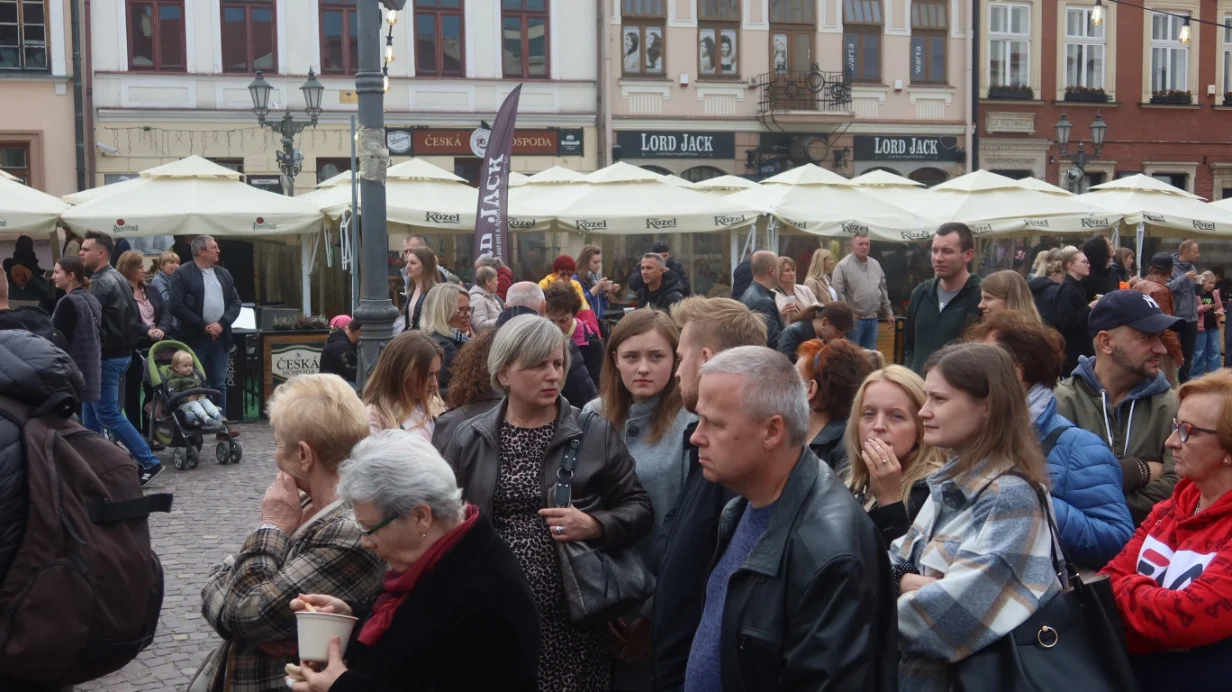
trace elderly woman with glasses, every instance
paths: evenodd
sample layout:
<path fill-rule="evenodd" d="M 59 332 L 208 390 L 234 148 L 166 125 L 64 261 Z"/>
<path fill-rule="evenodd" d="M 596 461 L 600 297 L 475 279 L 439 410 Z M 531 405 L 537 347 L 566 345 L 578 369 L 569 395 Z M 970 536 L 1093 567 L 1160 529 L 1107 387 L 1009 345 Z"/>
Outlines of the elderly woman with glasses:
<path fill-rule="evenodd" d="M 1119 555 L 1102 570 L 1110 577 L 1124 625 L 1126 641 L 1142 689 L 1175 689 L 1179 679 L 1194 689 L 1225 689 L 1232 670 L 1232 619 L 1227 615 L 1232 594 L 1232 371 L 1224 369 L 1184 384 L 1178 392 L 1179 410 L 1166 445 L 1173 453 L 1179 480 L 1171 498 L 1157 504 Z"/>
<path fill-rule="evenodd" d="M 357 445 L 342 468 L 338 496 L 353 509 L 355 526 L 363 536 L 362 543 L 389 565 L 382 592 L 373 603 L 353 608 L 341 599 L 322 594 L 301 595 L 290 602 L 292 610 L 306 610 L 309 605 L 319 611 L 359 617 L 362 621 L 348 646 L 345 661 L 337 637 L 329 645 L 329 662 L 316 668 L 305 662 L 290 682 L 292 692 L 428 690 L 502 690 L 534 692 L 540 640 L 538 617 L 529 585 L 515 556 L 490 522 L 474 505 L 465 504 L 453 471 L 432 446 L 417 435 L 401 430 L 381 431 Z"/>

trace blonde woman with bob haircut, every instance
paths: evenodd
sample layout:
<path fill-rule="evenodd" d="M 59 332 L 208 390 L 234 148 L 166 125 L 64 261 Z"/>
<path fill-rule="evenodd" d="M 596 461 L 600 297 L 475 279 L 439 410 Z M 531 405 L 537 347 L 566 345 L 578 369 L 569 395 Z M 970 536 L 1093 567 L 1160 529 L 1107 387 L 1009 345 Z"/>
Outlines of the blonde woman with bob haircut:
<path fill-rule="evenodd" d="M 366 410 L 350 384 L 334 374 L 313 374 L 294 377 L 277 388 L 266 406 L 275 443 L 274 456 L 279 471 L 262 499 L 260 522 L 234 555 L 213 568 L 203 590 L 203 616 L 225 639 L 216 655 L 207 660 L 191 689 L 283 689 L 286 663 L 297 663 L 295 642 L 296 618 L 290 602 L 300 594 L 328 593 L 349 603 L 370 603 L 381 593 L 385 568 L 380 558 L 363 545 L 364 537 L 351 515 L 351 509 L 338 495 L 341 464 L 369 434 Z M 301 502 L 301 492 L 309 496 L 306 503 Z"/>
<path fill-rule="evenodd" d="M 395 337 L 382 353 L 364 389 L 363 400 L 367 407 L 370 431 L 374 433 L 386 429 L 400 428 L 418 433 L 430 442 L 434 427 L 434 419 L 444 412 L 444 405 L 438 390 L 438 379 L 443 356 L 442 350 L 432 338 L 419 331 L 407 331 Z"/>
<path fill-rule="evenodd" d="M 1050 528 L 1047 469 L 1012 358 L 1003 348 L 987 344 L 967 343 L 946 347 L 931 357 L 925 367 L 925 401 L 918 414 L 923 428 L 922 443 L 949 451 L 950 460 L 928 479 L 930 493 L 908 533 L 891 544 L 890 557 L 900 596 L 897 602 L 901 652 L 899 690 L 906 691 L 952 690 L 954 665 L 1012 632 L 1062 590 L 1052 559 L 1053 534 Z M 889 463 L 881 454 L 873 454 L 872 463 Z"/>
<path fill-rule="evenodd" d="M 469 293 L 461 286 L 450 283 L 440 283 L 433 287 L 424 301 L 420 329 L 432 338 L 442 350 L 442 362 L 439 375 L 439 388 L 442 397 L 446 395 L 451 377 L 451 365 L 458 351 L 469 339 L 471 306 Z"/>
<path fill-rule="evenodd" d="M 888 543 L 906 534 L 929 494 L 927 479 L 941 467 L 944 461 L 943 453 L 923 441 L 924 430 L 918 412 L 925 402 L 924 381 L 916 373 L 901 365 L 889 365 L 870 374 L 856 391 L 844 437 L 846 457 L 850 462 L 843 472 L 844 482 L 881 531 Z"/>
<path fill-rule="evenodd" d="M 1030 288 L 1019 272 L 1011 270 L 1003 270 L 991 274 L 984 278 L 980 285 L 981 297 L 979 307 L 985 320 L 1003 311 L 1016 311 L 1029 316 L 1042 323 L 1042 319 L 1036 306 Z"/>

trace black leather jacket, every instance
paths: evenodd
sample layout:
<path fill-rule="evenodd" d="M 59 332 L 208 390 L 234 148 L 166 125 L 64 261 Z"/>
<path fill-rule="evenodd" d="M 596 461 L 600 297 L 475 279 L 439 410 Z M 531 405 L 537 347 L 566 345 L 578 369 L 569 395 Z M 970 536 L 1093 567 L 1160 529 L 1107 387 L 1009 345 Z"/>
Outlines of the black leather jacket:
<path fill-rule="evenodd" d="M 572 505 L 597 520 L 603 529 L 603 537 L 594 543 L 607 547 L 631 546 L 653 529 L 653 509 L 649 497 L 636 476 L 634 462 L 619 434 L 600 416 L 594 416 L 582 440 L 572 483 Z M 445 446 L 443 457 L 453 467 L 466 501 L 476 505 L 488 516 L 492 516 L 493 500 L 499 476 L 500 428 L 508 403 L 506 399 L 491 410 L 458 426 L 452 438 Z M 556 477 L 569 442 L 582 435 L 578 422 L 579 412 L 560 396 L 555 432 L 543 459 L 543 507 L 553 507 Z"/>
<path fill-rule="evenodd" d="M 798 691 L 892 692 L 897 690 L 898 646 L 896 596 L 888 557 L 880 533 L 837 476 L 811 452 L 804 450 L 778 501 L 769 525 L 741 567 L 731 577 L 723 610 L 720 647 L 723 688 L 725 692 Z M 718 561 L 748 503 L 739 496 L 725 508 L 719 527 L 719 544 L 710 567 Z"/>
<path fill-rule="evenodd" d="M 103 328 L 102 333 L 102 355 L 103 359 L 120 358 L 131 356 L 141 338 L 145 336 L 147 331 L 141 321 L 131 284 L 110 266 L 105 266 L 91 275 L 90 292 L 99 302 L 102 309 Z"/>
<path fill-rule="evenodd" d="M 787 356 L 791 362 L 795 363 L 797 359 L 796 353 L 800 345 L 807 341 L 818 338 L 811 319 L 806 319 L 791 324 L 782 331 L 777 342 L 777 350 Z"/>
<path fill-rule="evenodd" d="M 779 338 L 784 328 L 784 323 L 772 291 L 754 280 L 739 300 L 753 312 L 761 315 L 767 324 L 768 348 L 777 349 L 779 342 Z"/>

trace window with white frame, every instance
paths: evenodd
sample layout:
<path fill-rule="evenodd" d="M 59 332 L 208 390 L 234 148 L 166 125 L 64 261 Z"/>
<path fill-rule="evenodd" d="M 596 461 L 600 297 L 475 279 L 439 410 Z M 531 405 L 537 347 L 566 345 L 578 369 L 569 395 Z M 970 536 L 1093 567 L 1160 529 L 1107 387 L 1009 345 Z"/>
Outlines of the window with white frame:
<path fill-rule="evenodd" d="M 1222 54 L 1223 66 L 1223 91 L 1226 97 L 1232 93 L 1232 14 L 1224 15 L 1223 44 Z"/>
<path fill-rule="evenodd" d="M 1098 89 L 1104 88 L 1105 44 L 1105 32 L 1103 24 L 1095 25 L 1091 22 L 1091 8 L 1071 8 L 1066 9 L 1066 75 L 1065 86 Z"/>
<path fill-rule="evenodd" d="M 1188 67 L 1189 47 L 1181 42 L 1180 34 L 1187 15 L 1169 14 L 1154 12 L 1151 16 L 1151 92 L 1184 91 L 1188 90 Z"/>
<path fill-rule="evenodd" d="M 989 55 L 990 85 L 994 87 L 1030 87 L 1031 6 L 1024 4 L 994 2 L 989 5 Z"/>

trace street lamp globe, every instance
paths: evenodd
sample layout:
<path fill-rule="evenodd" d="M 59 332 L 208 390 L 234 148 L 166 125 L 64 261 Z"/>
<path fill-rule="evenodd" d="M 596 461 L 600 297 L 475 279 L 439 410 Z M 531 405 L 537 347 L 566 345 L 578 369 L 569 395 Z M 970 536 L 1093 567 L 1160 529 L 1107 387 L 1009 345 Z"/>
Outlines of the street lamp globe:
<path fill-rule="evenodd" d="M 262 70 L 257 70 L 255 79 L 248 87 L 253 103 L 253 109 L 260 121 L 263 121 L 268 112 L 269 97 L 273 87 L 269 82 L 264 79 Z"/>
<path fill-rule="evenodd" d="M 301 87 L 308 113 L 310 114 L 314 123 L 322 110 L 322 103 L 324 88 L 323 84 L 318 80 L 313 70 L 310 68 L 307 81 Z"/>
<path fill-rule="evenodd" d="M 1103 146 L 1105 139 L 1108 126 L 1098 111 L 1090 127 L 1094 144 L 1097 148 Z"/>
<path fill-rule="evenodd" d="M 1068 120 L 1064 111 L 1061 116 L 1061 120 L 1056 123 L 1055 129 L 1058 143 L 1063 147 L 1069 143 L 1072 129 L 1072 125 Z"/>

